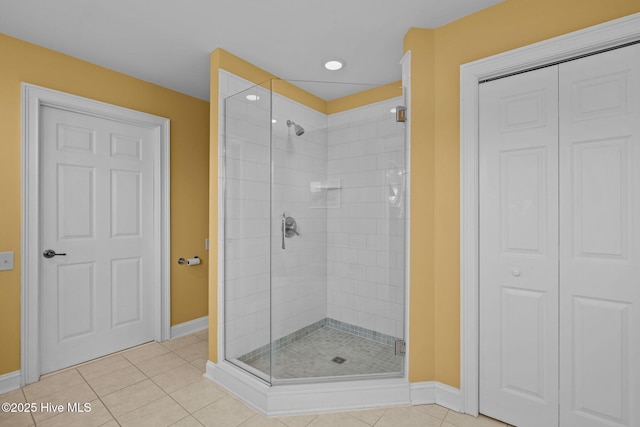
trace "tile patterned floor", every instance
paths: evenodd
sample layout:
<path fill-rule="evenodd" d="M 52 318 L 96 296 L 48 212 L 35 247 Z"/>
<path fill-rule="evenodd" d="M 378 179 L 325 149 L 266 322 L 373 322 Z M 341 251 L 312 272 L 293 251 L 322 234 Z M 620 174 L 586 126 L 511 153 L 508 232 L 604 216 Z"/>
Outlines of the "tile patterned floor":
<path fill-rule="evenodd" d="M 44 376 L 39 382 L 0 396 L 0 403 L 35 403 L 39 409 L 42 405 L 66 405 L 70 402 L 91 403 L 91 411 L 83 413 L 60 412 L 8 413 L 0 412 L 0 427 L 37 426 L 101 426 L 108 427 L 127 426 L 144 427 L 177 426 L 188 427 L 193 426 L 292 427 L 357 426 L 396 427 L 508 427 L 507 425 L 483 416 L 476 418 L 451 411 L 437 405 L 424 405 L 381 408 L 361 411 L 268 418 L 256 412 L 202 376 L 207 357 L 207 330 L 162 343 L 150 343 L 94 361 Z"/>
<path fill-rule="evenodd" d="M 401 373 L 403 358 L 395 355 L 394 347 L 384 345 L 368 339 L 327 327 L 323 327 L 273 352 L 271 366 L 275 379 L 312 378 L 331 376 L 356 375 L 384 373 Z M 270 357 L 268 354 L 253 361 L 247 363 L 257 369 L 269 375 L 270 365 Z M 339 364 L 332 361 L 336 356 L 346 359 L 343 363 Z"/>

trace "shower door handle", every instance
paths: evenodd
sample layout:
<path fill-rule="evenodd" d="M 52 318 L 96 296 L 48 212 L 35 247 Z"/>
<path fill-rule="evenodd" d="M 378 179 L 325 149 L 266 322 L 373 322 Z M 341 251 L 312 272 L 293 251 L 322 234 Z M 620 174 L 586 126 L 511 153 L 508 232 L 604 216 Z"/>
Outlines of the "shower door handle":
<path fill-rule="evenodd" d="M 286 216 L 284 212 L 283 211 L 282 218 L 281 226 L 282 240 L 282 248 L 284 251 L 285 247 L 285 228 Z"/>

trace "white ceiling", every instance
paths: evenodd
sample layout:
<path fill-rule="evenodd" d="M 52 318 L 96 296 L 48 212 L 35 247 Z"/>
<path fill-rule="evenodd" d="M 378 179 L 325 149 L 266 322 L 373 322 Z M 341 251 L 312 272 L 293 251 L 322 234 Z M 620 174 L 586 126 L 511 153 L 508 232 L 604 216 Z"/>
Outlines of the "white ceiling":
<path fill-rule="evenodd" d="M 209 100 L 209 53 L 220 47 L 284 79 L 382 84 L 401 80 L 399 61 L 403 54 L 403 38 L 410 27 L 434 28 L 497 3 L 503 0 L 197 0 L 0 0 L 0 32 L 205 100 Z M 333 90 L 308 87 L 327 100 L 347 93 L 352 86 L 344 85 L 343 89 Z M 347 66 L 336 72 L 324 71 L 323 62 L 336 57 L 343 59 Z"/>

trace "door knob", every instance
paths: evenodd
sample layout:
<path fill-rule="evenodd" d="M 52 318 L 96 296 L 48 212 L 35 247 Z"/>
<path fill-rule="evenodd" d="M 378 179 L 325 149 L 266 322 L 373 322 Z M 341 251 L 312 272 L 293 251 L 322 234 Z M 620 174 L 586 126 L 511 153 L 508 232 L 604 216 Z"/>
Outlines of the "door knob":
<path fill-rule="evenodd" d="M 68 254 L 64 253 L 56 253 L 55 250 L 51 249 L 48 249 L 43 252 L 43 256 L 46 258 L 52 258 L 55 256 L 65 256 Z"/>
<path fill-rule="evenodd" d="M 516 268 L 512 271 L 512 275 L 515 277 L 519 277 L 521 274 L 520 270 Z"/>

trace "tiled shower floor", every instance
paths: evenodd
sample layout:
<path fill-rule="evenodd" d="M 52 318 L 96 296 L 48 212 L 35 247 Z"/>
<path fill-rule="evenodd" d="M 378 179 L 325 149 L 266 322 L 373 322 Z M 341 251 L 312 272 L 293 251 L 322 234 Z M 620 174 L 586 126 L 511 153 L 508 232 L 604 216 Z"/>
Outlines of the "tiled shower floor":
<path fill-rule="evenodd" d="M 278 379 L 311 378 L 333 376 L 355 375 L 389 373 L 402 373 L 403 356 L 396 356 L 394 347 L 386 345 L 348 333 L 327 327 L 323 327 L 273 352 L 272 357 L 273 378 Z M 247 364 L 269 375 L 270 363 L 270 358 L 267 354 L 247 363 Z M 346 360 L 340 364 L 332 361 L 336 356 Z"/>

